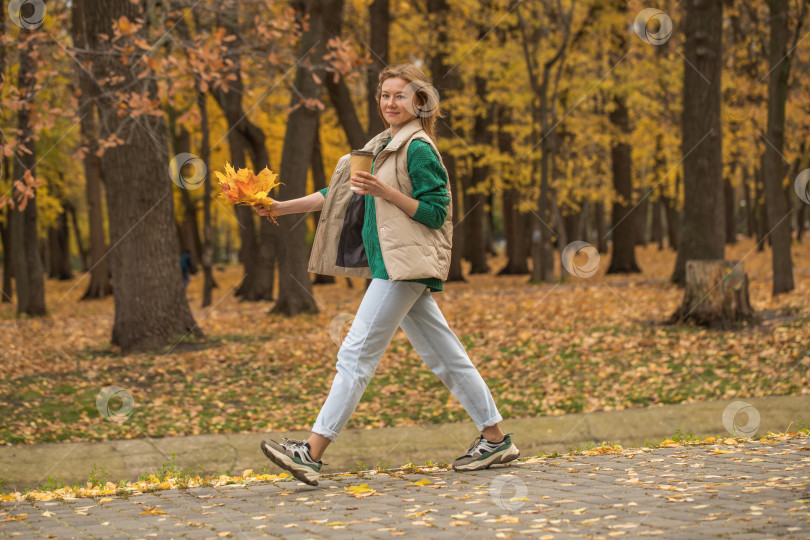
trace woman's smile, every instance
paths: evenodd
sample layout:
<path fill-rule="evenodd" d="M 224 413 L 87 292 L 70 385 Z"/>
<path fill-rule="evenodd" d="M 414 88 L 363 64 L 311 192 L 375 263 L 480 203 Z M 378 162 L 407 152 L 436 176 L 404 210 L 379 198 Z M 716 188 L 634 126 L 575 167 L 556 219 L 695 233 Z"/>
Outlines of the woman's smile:
<path fill-rule="evenodd" d="M 379 103 L 380 109 L 384 114 L 386 121 L 392 129 L 391 133 L 392 137 L 400 127 L 416 116 L 412 112 L 409 107 L 410 103 L 413 99 L 413 94 L 408 87 L 408 82 L 400 77 L 393 77 L 385 80 L 382 84 Z"/>

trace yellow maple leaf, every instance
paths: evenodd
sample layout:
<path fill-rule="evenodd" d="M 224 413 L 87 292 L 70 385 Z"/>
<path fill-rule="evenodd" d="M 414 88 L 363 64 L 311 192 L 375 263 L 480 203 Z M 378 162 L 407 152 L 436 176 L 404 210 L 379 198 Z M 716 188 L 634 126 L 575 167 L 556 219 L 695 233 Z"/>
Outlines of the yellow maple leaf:
<path fill-rule="evenodd" d="M 430 479 L 424 478 L 420 480 L 415 482 L 408 483 L 407 485 L 412 485 L 423 486 L 428 485 L 433 483 L 429 480 Z"/>
<path fill-rule="evenodd" d="M 225 174 L 215 171 L 215 174 L 221 185 L 221 190 L 219 197 L 226 199 L 232 204 L 241 204 L 249 206 L 260 206 L 269 209 L 273 201 L 268 196 L 271 190 L 281 184 L 277 179 L 278 175 L 272 172 L 266 167 L 257 175 L 247 168 L 236 170 L 227 162 L 224 168 Z M 271 217 L 273 221 L 277 223 L 275 219 Z"/>
<path fill-rule="evenodd" d="M 357 498 L 373 495 L 377 491 L 367 485 L 369 484 L 360 484 L 362 485 L 349 486 L 344 489 L 349 493 L 354 494 Z"/>
<path fill-rule="evenodd" d="M 159 510 L 156 508 L 149 508 L 139 513 L 142 515 L 155 515 L 166 514 L 166 512 L 161 510 Z"/>

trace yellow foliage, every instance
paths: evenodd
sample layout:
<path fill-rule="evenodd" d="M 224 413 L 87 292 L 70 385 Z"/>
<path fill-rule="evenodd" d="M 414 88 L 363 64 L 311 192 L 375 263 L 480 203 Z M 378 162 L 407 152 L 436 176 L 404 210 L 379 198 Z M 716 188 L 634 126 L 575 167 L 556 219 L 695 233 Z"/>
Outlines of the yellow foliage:
<path fill-rule="evenodd" d="M 215 171 L 216 176 L 220 182 L 222 191 L 219 196 L 234 204 L 243 204 L 249 206 L 259 206 L 269 209 L 273 202 L 268 196 L 271 190 L 281 184 L 277 180 L 278 175 L 273 173 L 266 167 L 257 175 L 248 169 L 242 168 L 237 171 L 227 162 L 225 168 L 225 174 Z"/>

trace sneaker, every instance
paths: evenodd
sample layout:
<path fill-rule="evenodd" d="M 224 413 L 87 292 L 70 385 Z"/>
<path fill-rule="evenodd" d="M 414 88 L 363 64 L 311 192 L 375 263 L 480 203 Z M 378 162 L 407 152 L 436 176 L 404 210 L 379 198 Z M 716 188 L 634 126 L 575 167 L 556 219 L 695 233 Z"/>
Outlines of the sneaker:
<path fill-rule="evenodd" d="M 513 443 L 511 439 L 511 434 L 506 434 L 502 441 L 494 443 L 487 440 L 482 436 L 477 437 L 470 446 L 467 452 L 464 456 L 457 458 L 453 464 L 453 468 L 458 471 L 469 471 L 485 469 L 494 464 L 503 464 L 514 460 L 518 458 L 520 454 L 519 450 Z"/>
<path fill-rule="evenodd" d="M 319 473 L 323 463 L 312 459 L 309 452 L 310 447 L 307 442 L 290 439 L 282 437 L 288 444 L 279 443 L 272 440 L 261 442 L 261 448 L 265 455 L 274 463 L 292 474 L 295 478 L 309 485 L 318 486 Z"/>

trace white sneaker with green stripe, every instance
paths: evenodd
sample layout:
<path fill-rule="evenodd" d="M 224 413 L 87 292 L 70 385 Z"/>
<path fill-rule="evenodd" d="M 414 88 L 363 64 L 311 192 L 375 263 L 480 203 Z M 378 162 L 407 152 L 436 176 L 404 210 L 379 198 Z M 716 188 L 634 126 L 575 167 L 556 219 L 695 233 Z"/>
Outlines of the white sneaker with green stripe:
<path fill-rule="evenodd" d="M 453 464 L 453 468 L 458 471 L 471 471 L 485 469 L 495 464 L 503 464 L 514 460 L 518 458 L 520 454 L 519 450 L 513 443 L 511 439 L 511 434 L 506 434 L 503 440 L 499 442 L 490 442 L 482 435 L 476 438 L 470 446 L 466 454 L 456 459 Z"/>
<path fill-rule="evenodd" d="M 275 464 L 289 472 L 297 479 L 310 485 L 318 486 L 319 473 L 323 463 L 312 459 L 309 444 L 304 441 L 295 440 L 282 437 L 287 443 L 281 443 L 271 440 L 261 442 L 261 448 L 265 455 Z"/>

